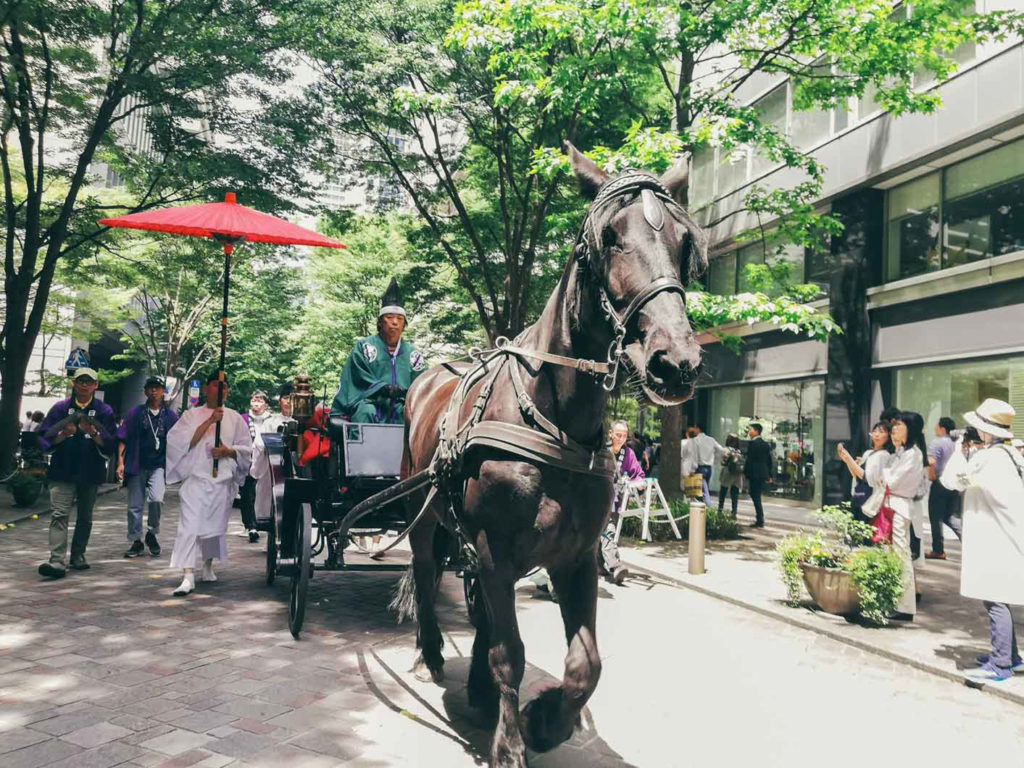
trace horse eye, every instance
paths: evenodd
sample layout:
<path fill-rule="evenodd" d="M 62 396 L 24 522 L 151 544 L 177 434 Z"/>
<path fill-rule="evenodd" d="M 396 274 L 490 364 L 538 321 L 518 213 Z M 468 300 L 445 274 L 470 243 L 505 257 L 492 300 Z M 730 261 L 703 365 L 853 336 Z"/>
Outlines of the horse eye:
<path fill-rule="evenodd" d="M 614 229 L 609 226 L 602 231 L 602 247 L 606 249 L 617 245 L 618 236 Z"/>

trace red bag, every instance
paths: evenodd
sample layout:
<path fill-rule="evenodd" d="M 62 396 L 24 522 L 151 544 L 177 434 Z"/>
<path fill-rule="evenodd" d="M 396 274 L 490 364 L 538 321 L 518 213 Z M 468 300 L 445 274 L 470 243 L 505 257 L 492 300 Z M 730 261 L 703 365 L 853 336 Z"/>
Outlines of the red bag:
<path fill-rule="evenodd" d="M 877 514 L 872 521 L 872 525 L 875 530 L 872 541 L 876 543 L 892 544 L 893 519 L 895 512 L 889 505 L 890 494 L 887 488 L 883 499 Z"/>

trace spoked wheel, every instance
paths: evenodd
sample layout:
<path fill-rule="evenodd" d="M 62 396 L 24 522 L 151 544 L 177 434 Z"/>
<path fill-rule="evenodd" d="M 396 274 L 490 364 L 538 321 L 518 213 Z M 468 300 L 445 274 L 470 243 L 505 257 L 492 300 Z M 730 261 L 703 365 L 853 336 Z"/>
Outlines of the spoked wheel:
<path fill-rule="evenodd" d="M 273 515 L 270 520 L 266 535 L 267 548 L 266 553 L 266 566 L 265 570 L 266 584 L 269 586 L 273 585 L 277 574 L 277 529 L 275 517 Z"/>
<path fill-rule="evenodd" d="M 311 568 L 311 533 L 312 521 L 311 504 L 301 502 L 294 530 L 294 544 L 295 566 L 292 570 L 292 579 L 289 606 L 289 627 L 293 636 L 298 639 L 304 619 Z"/>
<path fill-rule="evenodd" d="M 460 557 L 465 601 L 470 621 L 473 626 L 477 628 L 478 620 L 477 611 L 484 607 L 478 603 L 481 600 L 477 557 L 475 552 L 460 536 L 461 550 Z"/>

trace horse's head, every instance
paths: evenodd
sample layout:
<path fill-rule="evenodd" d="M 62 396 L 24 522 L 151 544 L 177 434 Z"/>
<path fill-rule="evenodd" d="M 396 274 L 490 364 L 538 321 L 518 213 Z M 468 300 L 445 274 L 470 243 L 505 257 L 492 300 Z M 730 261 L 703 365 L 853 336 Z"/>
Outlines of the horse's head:
<path fill-rule="evenodd" d="M 674 169 L 660 179 L 644 172 L 630 171 L 611 177 L 567 143 L 566 148 L 583 194 L 593 201 L 577 245 L 576 255 L 587 274 L 600 309 L 614 333 L 618 331 L 633 380 L 649 400 L 660 405 L 678 404 L 692 396 L 701 363 L 701 352 L 687 318 L 683 285 L 701 274 L 707 265 L 707 235 L 688 215 L 679 203 L 688 182 L 684 168 Z"/>

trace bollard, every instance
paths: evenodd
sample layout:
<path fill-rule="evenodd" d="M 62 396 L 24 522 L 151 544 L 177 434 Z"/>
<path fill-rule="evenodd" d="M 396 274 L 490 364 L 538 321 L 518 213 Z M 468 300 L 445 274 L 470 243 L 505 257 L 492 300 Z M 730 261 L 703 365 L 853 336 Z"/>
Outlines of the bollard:
<path fill-rule="evenodd" d="M 689 506 L 688 565 L 688 574 L 701 575 L 705 573 L 705 547 L 706 525 L 706 512 L 705 505 L 701 502 L 691 501 Z"/>

